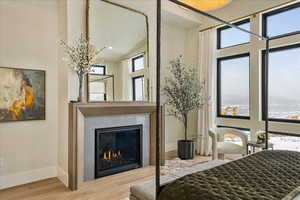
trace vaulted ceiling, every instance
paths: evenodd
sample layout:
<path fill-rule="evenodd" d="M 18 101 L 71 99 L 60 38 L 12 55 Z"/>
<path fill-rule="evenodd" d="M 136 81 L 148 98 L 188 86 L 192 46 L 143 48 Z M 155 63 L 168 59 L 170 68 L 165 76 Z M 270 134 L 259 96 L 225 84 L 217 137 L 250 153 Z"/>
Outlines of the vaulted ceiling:
<path fill-rule="evenodd" d="M 89 23 L 90 31 L 89 29 L 91 43 L 96 46 L 97 49 L 100 49 L 104 47 L 111 47 L 113 48 L 108 48 L 101 52 L 102 53 L 98 56 L 107 61 L 118 61 L 128 54 L 136 49 L 140 48 L 146 44 L 147 31 L 146 20 L 145 16 L 139 13 L 105 2 L 98 0 L 92 0 L 90 7 Z"/>

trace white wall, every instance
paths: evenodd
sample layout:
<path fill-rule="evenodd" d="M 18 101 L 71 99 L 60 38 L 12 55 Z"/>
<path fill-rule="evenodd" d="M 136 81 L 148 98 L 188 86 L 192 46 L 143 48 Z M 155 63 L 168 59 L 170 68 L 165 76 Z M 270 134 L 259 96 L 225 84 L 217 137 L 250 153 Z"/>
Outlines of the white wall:
<path fill-rule="evenodd" d="M 81 34 L 85 34 L 86 28 L 85 19 L 86 9 L 85 11 L 86 0 L 64 0 L 67 1 L 66 13 L 67 17 L 67 40 L 69 44 L 71 44 L 81 36 Z M 77 76 L 73 71 L 69 70 L 68 77 L 68 96 L 69 100 L 75 100 L 76 102 L 78 95 L 78 86 L 79 88 L 78 80 Z M 85 96 L 84 92 L 83 95 Z"/>
<path fill-rule="evenodd" d="M 0 189 L 14 185 L 21 184 L 44 178 L 56 176 L 58 137 L 57 139 L 58 127 L 58 67 L 59 63 L 58 59 L 59 37 L 60 33 L 59 18 L 59 0 L 24 0 L 20 1 L 2 0 L 0 2 L 0 66 L 7 67 L 38 69 L 46 70 L 46 120 L 42 121 L 13 122 L 0 124 L 0 158 L 4 158 L 4 164 L 0 171 Z"/>
<path fill-rule="evenodd" d="M 58 81 L 59 79 L 58 96 L 59 100 L 58 105 L 58 134 L 57 163 L 57 170 L 58 174 L 57 175 L 60 180 L 66 185 L 68 185 L 68 166 L 66 160 L 68 160 L 68 104 L 69 90 L 70 70 L 64 60 L 62 58 L 67 56 L 64 53 L 64 49 L 59 45 L 58 60 Z M 67 9 L 70 3 L 66 0 L 59 0 L 59 20 L 60 32 L 59 32 L 61 40 L 68 41 L 69 36 L 67 31 L 68 29 L 68 18 L 69 20 Z"/>
<path fill-rule="evenodd" d="M 66 185 L 68 185 L 68 120 L 68 105 L 69 101 L 77 100 L 78 94 L 78 79 L 76 74 L 67 67 L 65 62 L 62 62 L 63 57 L 68 57 L 64 54 L 64 50 L 60 46 L 60 63 L 59 74 L 60 78 L 59 89 L 59 117 L 58 148 L 58 160 L 57 164 L 58 172 L 58 178 Z M 61 17 L 60 24 L 64 29 L 61 33 L 61 38 L 71 44 L 80 37 L 81 34 L 85 34 L 85 0 L 59 0 L 60 2 Z"/>
<path fill-rule="evenodd" d="M 78 81 L 76 76 L 67 66 L 63 59 L 64 55 L 64 51 L 60 44 L 61 39 L 71 42 L 85 32 L 85 0 L 19 0 L 15 1 L 7 0 L 1 0 L 0 5 L 0 66 L 38 69 L 42 69 L 46 70 L 46 103 L 46 121 L 41 121 L 2 123 L 0 126 L 0 158 L 4 158 L 4 166 L 0 171 L 0 188 L 21 184 L 45 178 L 58 176 L 63 183 L 68 185 L 68 104 L 69 100 L 76 100 L 77 96 Z M 11 147 L 16 146 L 17 150 Z"/>
<path fill-rule="evenodd" d="M 187 29 L 181 26 L 176 25 L 172 23 L 171 25 L 168 21 L 163 21 L 162 28 L 161 49 L 162 47 L 161 74 L 161 84 L 163 88 L 164 82 L 164 77 L 169 76 L 169 62 L 182 54 L 184 61 L 185 64 L 197 67 L 198 57 L 198 50 L 197 43 L 198 45 L 197 29 Z M 182 123 L 175 118 L 171 116 L 166 116 L 166 134 L 165 138 L 166 148 L 166 152 L 178 149 L 177 148 L 177 140 L 184 139 L 184 128 Z M 191 113 L 189 116 L 188 133 L 189 138 L 195 138 L 196 134 L 197 126 L 197 120 L 195 113 Z M 162 96 L 162 103 L 166 99 Z"/>

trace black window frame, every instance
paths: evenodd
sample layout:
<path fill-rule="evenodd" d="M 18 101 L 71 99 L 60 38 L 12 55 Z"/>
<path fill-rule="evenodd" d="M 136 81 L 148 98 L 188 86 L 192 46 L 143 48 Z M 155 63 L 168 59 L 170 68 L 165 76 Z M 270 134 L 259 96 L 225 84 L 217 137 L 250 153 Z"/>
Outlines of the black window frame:
<path fill-rule="evenodd" d="M 138 70 L 136 70 L 135 67 L 135 60 L 137 60 L 141 58 L 145 59 L 144 58 L 144 55 L 143 54 L 132 58 L 132 72 L 140 71 Z M 144 67 L 143 70 L 145 67 L 144 65 Z M 141 70 L 143 69 L 139 69 Z"/>
<path fill-rule="evenodd" d="M 268 32 L 267 28 L 268 22 L 267 24 L 267 19 L 268 17 L 276 15 L 293 9 L 298 8 L 300 7 L 300 2 L 292 4 L 288 6 L 287 6 L 277 9 L 271 11 L 266 13 L 262 14 L 262 32 L 264 37 L 267 37 L 267 32 Z M 269 38 L 272 39 L 280 38 L 297 34 L 300 34 L 300 30 L 296 31 L 291 32 L 271 37 Z"/>
<path fill-rule="evenodd" d="M 262 80 L 261 84 L 262 92 L 262 96 L 261 100 L 262 104 L 262 121 L 264 121 L 266 120 L 267 112 L 266 114 L 265 96 L 265 91 L 266 91 L 264 86 L 265 76 L 265 67 L 266 69 L 265 60 L 265 54 L 266 50 L 264 50 L 260 53 L 262 54 L 261 59 L 262 57 Z M 300 48 L 300 43 L 295 44 L 289 45 L 288 45 L 272 48 L 269 51 L 270 53 L 275 52 L 287 50 L 291 49 Z M 300 123 L 300 120 L 285 119 L 275 118 L 268 118 L 269 121 L 277 122 L 296 123 Z M 268 69 L 268 73 L 269 75 L 269 71 Z M 269 83 L 268 84 L 269 86 Z"/>
<path fill-rule="evenodd" d="M 139 75 L 141 76 L 136 76 L 132 78 L 132 85 L 133 97 L 133 101 L 136 101 L 135 84 L 135 80 L 141 78 L 143 78 L 143 84 L 145 84 L 145 79 L 144 75 Z M 143 89 L 143 95 L 145 91 L 144 90 L 144 86 Z M 144 100 L 145 99 L 141 100 L 144 101 Z"/>
<path fill-rule="evenodd" d="M 90 72 L 89 74 L 96 75 L 106 75 L 106 66 L 105 65 L 101 65 L 93 64 L 92 67 L 97 68 L 103 68 L 103 72 L 105 72 L 103 74 L 99 74 L 94 72 Z"/>
<path fill-rule="evenodd" d="M 249 57 L 249 111 L 251 106 L 250 100 L 251 85 L 250 80 L 251 82 L 250 76 L 251 76 L 250 72 L 251 64 L 250 53 L 248 52 L 249 53 L 245 53 L 222 57 L 217 58 L 217 99 L 217 117 L 220 118 L 226 118 L 241 119 L 245 119 L 249 120 L 251 119 L 250 115 L 250 111 L 249 114 L 249 116 L 239 116 L 225 115 L 221 115 L 221 104 L 222 100 L 221 87 L 221 62 L 225 60 L 229 60 L 238 58 Z"/>
<path fill-rule="evenodd" d="M 276 131 L 269 131 L 270 134 L 277 135 L 289 136 L 296 137 L 300 137 L 300 134 L 296 133 L 291 133 Z"/>
<path fill-rule="evenodd" d="M 225 47 L 222 48 L 221 45 L 222 38 L 221 36 L 221 32 L 228 29 L 233 28 L 231 27 L 227 25 L 228 26 L 224 26 L 217 29 L 217 49 L 224 49 L 237 46 L 248 44 L 250 43 L 250 41 L 248 42 L 238 44 Z M 242 20 L 235 23 L 232 23 L 237 26 L 244 24 L 249 23 L 251 27 L 251 23 L 250 18 L 248 18 L 243 20 Z"/>

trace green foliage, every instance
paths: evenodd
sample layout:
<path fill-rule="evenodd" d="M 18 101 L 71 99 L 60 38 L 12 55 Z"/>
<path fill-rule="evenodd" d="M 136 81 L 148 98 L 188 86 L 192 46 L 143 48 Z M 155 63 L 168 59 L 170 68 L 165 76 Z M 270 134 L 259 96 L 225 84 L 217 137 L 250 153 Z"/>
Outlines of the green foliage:
<path fill-rule="evenodd" d="M 183 123 L 185 128 L 185 138 L 187 141 L 187 119 L 188 113 L 192 111 L 197 109 L 201 109 L 205 104 L 207 100 L 204 95 L 205 82 L 200 82 L 197 75 L 196 68 L 192 67 L 188 67 L 182 63 L 182 58 L 181 56 L 170 62 L 170 76 L 165 79 L 165 84 L 162 90 L 163 93 L 166 98 L 165 104 L 169 106 L 168 109 L 168 114 L 175 117 Z"/>

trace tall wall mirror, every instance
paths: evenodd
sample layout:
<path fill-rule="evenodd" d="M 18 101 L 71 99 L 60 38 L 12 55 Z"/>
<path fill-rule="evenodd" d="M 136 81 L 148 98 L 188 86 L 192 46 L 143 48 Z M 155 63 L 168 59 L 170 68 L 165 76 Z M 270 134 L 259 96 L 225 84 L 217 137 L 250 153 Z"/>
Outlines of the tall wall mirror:
<path fill-rule="evenodd" d="M 148 25 L 147 16 L 140 12 L 105 0 L 89 0 L 89 7 L 87 24 L 88 36 L 91 45 L 101 52 L 93 64 L 93 68 L 92 72 L 88 74 L 87 83 L 87 96 L 89 102 L 110 101 L 149 101 L 150 98 L 149 83 L 150 72 L 148 62 Z"/>

